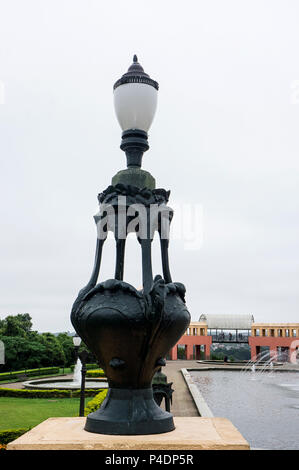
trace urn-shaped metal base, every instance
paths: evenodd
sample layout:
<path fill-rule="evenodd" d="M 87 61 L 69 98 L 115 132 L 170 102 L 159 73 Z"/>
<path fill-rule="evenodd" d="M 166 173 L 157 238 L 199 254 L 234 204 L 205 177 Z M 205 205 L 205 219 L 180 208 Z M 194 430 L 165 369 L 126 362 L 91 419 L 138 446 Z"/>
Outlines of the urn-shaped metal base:
<path fill-rule="evenodd" d="M 148 295 L 136 290 L 133 286 L 122 281 L 109 280 L 99 284 L 87 292 L 80 293 L 72 312 L 72 322 L 76 330 L 96 356 L 107 376 L 109 387 L 108 394 L 100 409 L 88 415 L 85 430 L 103 434 L 149 434 L 169 432 L 174 429 L 172 414 L 161 409 L 155 402 L 151 385 L 153 376 L 158 369 L 165 364 L 164 358 L 184 332 L 190 321 L 190 315 L 183 300 L 184 286 L 179 283 L 166 283 L 159 276 Z"/>
<path fill-rule="evenodd" d="M 88 415 L 85 426 L 86 431 L 103 434 L 118 435 L 139 435 L 170 432 L 175 428 L 173 420 L 172 414 L 161 409 L 156 403 L 153 397 L 153 392 L 152 388 L 142 389 L 120 389 L 110 388 L 108 392 L 107 396 L 100 409 Z"/>
<path fill-rule="evenodd" d="M 169 192 L 162 189 L 152 189 L 122 184 L 109 187 L 99 195 L 100 211 L 95 217 L 98 229 L 98 236 L 94 268 L 89 282 L 79 293 L 73 305 L 71 316 L 72 323 L 76 331 L 96 357 L 106 374 L 109 385 L 108 394 L 100 409 L 88 415 L 85 430 L 96 433 L 111 434 L 149 434 L 169 432 L 174 429 L 173 419 L 170 413 L 162 410 L 155 402 L 151 385 L 154 374 L 165 364 L 165 358 L 170 350 L 184 333 L 190 322 L 190 315 L 185 304 L 185 288 L 183 284 L 172 281 L 169 270 L 168 253 L 168 232 L 167 227 L 172 218 L 173 211 L 167 207 Z M 124 258 L 126 237 L 132 231 L 136 233 L 141 248 L 142 262 L 142 288 L 137 290 L 134 286 L 123 281 Z M 103 244 L 107 235 L 106 229 L 114 232 L 116 243 L 115 278 L 97 283 L 101 261 Z M 163 276 L 157 275 L 153 278 L 151 262 L 151 246 L 155 231 L 159 232 L 161 251 Z M 136 209 L 138 214 L 138 224 L 136 225 Z"/>

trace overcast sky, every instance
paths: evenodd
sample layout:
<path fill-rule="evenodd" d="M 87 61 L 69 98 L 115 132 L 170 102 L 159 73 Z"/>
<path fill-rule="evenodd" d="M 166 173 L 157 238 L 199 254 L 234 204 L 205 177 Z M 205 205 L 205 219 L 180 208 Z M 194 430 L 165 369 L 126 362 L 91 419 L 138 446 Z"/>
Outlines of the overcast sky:
<path fill-rule="evenodd" d="M 185 283 L 187 305 L 194 321 L 203 313 L 251 313 L 256 321 L 299 322 L 299 2 L 295 0 L 185 0 L 146 0 L 105 2 L 100 0 L 1 0 L 0 5 L 0 141 L 1 162 L 0 316 L 28 312 L 33 317 L 33 328 L 42 331 L 74 331 L 70 321 L 71 306 L 79 290 L 87 283 L 93 266 L 96 232 L 93 216 L 98 210 L 97 195 L 111 183 L 111 177 L 119 170 L 125 168 L 125 156 L 119 148 L 121 132 L 114 113 L 112 86 L 127 70 L 135 53 L 146 72 L 160 84 L 157 113 L 149 137 L 150 149 L 144 156 L 143 167 L 154 175 L 158 186 L 171 190 L 170 207 L 187 207 L 199 216 L 199 224 L 194 230 L 199 236 L 200 243 L 189 243 L 186 233 L 170 242 L 170 263 L 173 279 Z M 137 242 L 130 240 L 126 256 L 125 279 L 137 287 L 141 285 L 141 258 Z M 110 239 L 105 246 L 100 280 L 111 278 L 114 272 L 114 243 Z M 158 245 L 155 241 L 154 274 L 161 273 Z"/>

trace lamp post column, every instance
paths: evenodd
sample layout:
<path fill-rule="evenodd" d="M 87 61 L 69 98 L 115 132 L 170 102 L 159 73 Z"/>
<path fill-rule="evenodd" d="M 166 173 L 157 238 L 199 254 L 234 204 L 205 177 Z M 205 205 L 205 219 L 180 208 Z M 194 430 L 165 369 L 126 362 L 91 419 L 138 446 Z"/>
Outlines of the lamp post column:
<path fill-rule="evenodd" d="M 85 400 L 85 387 L 86 367 L 86 361 L 88 354 L 86 350 L 83 350 L 79 355 L 82 364 L 81 373 L 81 384 L 80 397 L 80 401 L 79 416 L 82 417 L 84 416 Z"/>

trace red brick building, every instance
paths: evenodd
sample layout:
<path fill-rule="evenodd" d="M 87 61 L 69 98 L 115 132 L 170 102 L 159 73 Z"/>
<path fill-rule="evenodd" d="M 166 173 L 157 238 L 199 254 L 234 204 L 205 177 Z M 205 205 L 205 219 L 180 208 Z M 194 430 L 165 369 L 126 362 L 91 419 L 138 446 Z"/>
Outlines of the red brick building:
<path fill-rule="evenodd" d="M 201 315 L 199 321 L 195 322 L 191 322 L 185 333 L 169 353 L 169 359 L 176 360 L 178 357 L 178 347 L 184 348 L 185 358 L 189 360 L 200 359 L 201 350 L 205 359 L 209 359 L 211 347 L 212 343 L 228 343 L 249 344 L 251 351 L 251 359 L 255 360 L 260 358 L 262 350 L 266 357 L 271 357 L 275 360 L 286 360 L 292 362 L 296 362 L 298 354 L 299 342 L 299 323 L 255 323 L 252 315 Z"/>

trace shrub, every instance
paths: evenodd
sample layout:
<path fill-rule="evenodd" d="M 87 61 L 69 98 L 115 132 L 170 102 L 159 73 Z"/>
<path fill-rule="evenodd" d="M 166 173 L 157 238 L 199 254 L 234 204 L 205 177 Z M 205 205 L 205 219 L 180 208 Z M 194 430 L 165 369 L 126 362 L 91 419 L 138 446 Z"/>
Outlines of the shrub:
<path fill-rule="evenodd" d="M 76 398 L 80 396 L 80 390 L 68 390 L 58 389 L 44 390 L 24 389 L 20 389 L 0 388 L 0 397 L 4 397 L 27 398 Z M 85 396 L 93 396 L 98 393 L 98 389 L 85 389 Z"/>
<path fill-rule="evenodd" d="M 5 446 L 5 445 L 21 436 L 23 434 L 30 430 L 30 428 L 17 428 L 19 429 L 0 430 L 0 446 Z"/>
<path fill-rule="evenodd" d="M 18 379 L 20 376 L 25 375 L 29 377 L 34 376 L 44 375 L 59 374 L 59 367 L 46 367 L 48 368 L 31 369 L 25 370 L 0 373 L 0 381 L 8 380 L 13 379 Z"/>
<path fill-rule="evenodd" d="M 95 411 L 100 408 L 101 405 L 106 397 L 108 390 L 106 389 L 107 390 L 103 390 L 96 395 L 93 399 L 88 402 L 86 407 L 85 408 L 84 412 L 84 416 L 86 416 L 90 413 Z"/>
<path fill-rule="evenodd" d="M 22 389 L 16 389 L 4 388 L 0 388 L 0 397 L 9 397 L 32 398 L 53 398 L 51 397 L 60 398 L 67 398 L 71 397 L 72 390 L 60 390 L 56 389 L 50 390 L 44 390 Z"/>
<path fill-rule="evenodd" d="M 90 397 L 92 396 L 93 397 L 97 394 L 98 394 L 100 389 L 101 391 L 106 391 L 106 389 L 103 389 L 101 390 L 100 387 L 97 389 L 86 389 L 85 392 L 85 396 Z M 80 389 L 78 390 L 73 390 L 72 393 L 72 397 L 75 398 L 80 397 L 80 393 L 81 393 Z"/>
<path fill-rule="evenodd" d="M 92 369 L 96 369 L 98 368 L 98 364 L 86 364 L 86 368 L 87 370 Z M 71 371 L 73 371 L 75 367 L 76 366 L 72 365 L 70 367 Z"/>
<path fill-rule="evenodd" d="M 103 369 L 95 369 L 91 370 L 87 370 L 86 375 L 88 377 L 105 377 L 105 371 L 104 373 Z"/>
<path fill-rule="evenodd" d="M 213 360 L 223 361 L 224 357 L 224 354 L 222 353 L 213 353 L 210 355 L 210 359 Z"/>

